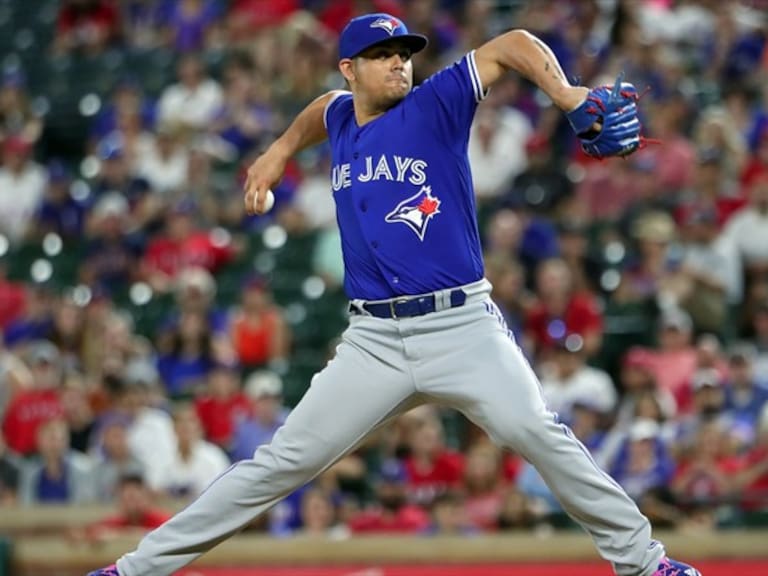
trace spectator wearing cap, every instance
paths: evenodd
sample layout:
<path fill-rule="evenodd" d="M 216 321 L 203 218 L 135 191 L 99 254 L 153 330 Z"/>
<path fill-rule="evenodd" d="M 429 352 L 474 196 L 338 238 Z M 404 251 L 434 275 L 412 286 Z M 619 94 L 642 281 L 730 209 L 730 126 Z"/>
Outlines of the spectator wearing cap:
<path fill-rule="evenodd" d="M 181 58 L 177 67 L 178 82 L 170 85 L 164 89 L 158 102 L 158 120 L 159 124 L 179 125 L 195 131 L 204 131 L 215 116 L 223 101 L 223 92 L 218 82 L 208 75 L 203 62 L 198 55 L 188 54 Z"/>
<path fill-rule="evenodd" d="M 573 406 L 578 403 L 593 403 L 604 413 L 609 413 L 615 409 L 618 398 L 616 389 L 609 375 L 600 369 L 587 365 L 587 357 L 584 347 L 584 339 L 580 334 L 572 333 L 555 342 L 549 361 L 541 365 L 541 382 L 543 396 L 549 409 L 558 414 L 562 421 L 570 423 L 573 417 Z"/>
<path fill-rule="evenodd" d="M 283 312 L 274 302 L 268 285 L 263 279 L 251 278 L 244 283 L 240 297 L 240 307 L 235 311 L 230 326 L 232 344 L 239 362 L 248 369 L 262 368 L 273 362 L 286 359 L 289 353 L 291 333 Z"/>
<path fill-rule="evenodd" d="M 11 399 L 3 416 L 2 431 L 11 450 L 23 456 L 31 456 L 36 452 L 38 431 L 45 422 L 61 417 L 63 411 L 61 403 L 60 390 L 62 371 L 60 355 L 55 346 L 50 341 L 37 341 L 29 346 L 27 356 L 31 374 L 31 386 L 16 393 Z"/>
<path fill-rule="evenodd" d="M 258 371 L 251 374 L 246 381 L 244 390 L 251 402 L 252 417 L 242 420 L 236 427 L 230 455 L 233 462 L 252 458 L 254 453 L 259 447 L 270 443 L 275 433 L 283 424 L 289 413 L 289 409 L 283 406 L 283 387 L 281 378 L 275 372 L 265 371 Z"/>
<path fill-rule="evenodd" d="M 79 271 L 80 279 L 94 291 L 101 291 L 107 294 L 117 293 L 127 285 L 136 280 L 136 272 L 143 245 L 142 239 L 131 231 L 133 224 L 129 203 L 121 193 L 114 191 L 105 194 L 97 201 L 89 217 L 88 228 L 84 250 L 84 258 Z"/>
<path fill-rule="evenodd" d="M 726 433 L 731 447 L 737 447 L 745 443 L 744 435 L 735 424 L 731 417 L 725 410 L 725 378 L 719 371 L 713 368 L 701 368 L 694 373 L 691 379 L 692 392 L 693 396 L 691 412 L 677 419 L 675 435 L 673 448 L 677 454 L 683 455 L 695 445 L 697 435 L 702 427 L 710 421 L 718 421 Z"/>
<path fill-rule="evenodd" d="M 611 475 L 637 503 L 641 510 L 653 523 L 669 526 L 676 526 L 681 520 L 681 514 L 673 505 L 671 496 L 667 487 L 675 471 L 675 464 L 666 445 L 661 438 L 659 424 L 653 420 L 639 419 L 632 424 L 627 438 L 621 447 L 613 464 L 609 470 Z"/>
<path fill-rule="evenodd" d="M 714 105 L 703 110 L 693 129 L 693 141 L 699 149 L 714 150 L 721 157 L 726 180 L 732 183 L 736 182 L 746 165 L 748 154 L 746 143 L 743 133 L 738 129 L 738 122 L 735 114 L 726 106 Z"/>
<path fill-rule="evenodd" d="M 726 389 L 725 410 L 733 421 L 746 428 L 750 433 L 748 439 L 752 440 L 762 408 L 768 404 L 768 381 L 756 379 L 753 366 L 755 355 L 754 347 L 745 343 L 731 349 L 728 354 L 728 375 Z"/>
<path fill-rule="evenodd" d="M 680 265 L 679 253 L 673 249 L 677 234 L 675 222 L 671 216 L 664 212 L 655 211 L 645 213 L 636 220 L 631 231 L 635 254 L 633 260 L 629 261 L 624 273 L 629 295 L 636 300 L 652 300 L 662 298 L 675 298 L 676 281 L 678 277 Z"/>
<path fill-rule="evenodd" d="M 94 461 L 84 454 L 69 449 L 69 430 L 65 421 L 61 418 L 56 417 L 41 423 L 36 432 L 36 446 L 37 458 L 29 462 L 23 469 L 20 490 L 20 501 L 25 505 L 40 504 L 82 504 L 94 502 L 97 496 L 97 472 Z"/>
<path fill-rule="evenodd" d="M 487 203 L 497 198 L 511 186 L 513 180 L 528 167 L 525 144 L 533 132 L 533 128 L 529 119 L 519 110 L 506 106 L 500 97 L 504 92 L 492 91 L 484 103 L 478 109 L 470 129 L 468 151 L 475 195 L 479 203 Z"/>
<path fill-rule="evenodd" d="M 156 127 L 154 140 L 143 149 L 138 150 L 135 167 L 137 174 L 148 182 L 152 190 L 164 200 L 163 204 L 168 205 L 176 198 L 180 197 L 186 193 L 189 183 L 190 156 L 184 133 L 180 126 L 167 123 L 163 123 Z"/>
<path fill-rule="evenodd" d="M 208 373 L 207 386 L 205 393 L 195 398 L 194 404 L 203 429 L 205 439 L 222 448 L 228 453 L 231 449 L 235 430 L 239 423 L 250 418 L 252 409 L 250 400 L 241 389 L 240 384 L 239 367 L 236 363 L 216 362 Z"/>
<path fill-rule="evenodd" d="M 0 145 L 8 138 L 15 136 L 22 138 L 25 142 L 36 143 L 42 134 L 43 126 L 43 121 L 40 114 L 32 106 L 26 88 L 26 81 L 23 72 L 17 68 L 4 69 L 0 78 Z"/>
<path fill-rule="evenodd" d="M 221 448 L 203 439 L 201 424 L 193 405 L 184 403 L 176 406 L 173 411 L 173 415 L 176 443 L 176 449 L 172 458 L 149 480 L 152 487 L 159 492 L 171 497 L 188 499 L 197 497 L 211 481 L 227 469 L 231 463 Z"/>
<path fill-rule="evenodd" d="M 113 132 L 98 142 L 95 151 L 95 156 L 99 163 L 98 172 L 92 183 L 89 209 L 93 207 L 103 196 L 113 193 L 119 193 L 128 203 L 138 225 L 142 223 L 144 205 L 151 203 L 150 187 L 148 182 L 134 173 L 132 162 L 125 140 L 119 133 Z"/>
<path fill-rule="evenodd" d="M 75 241 L 80 239 L 84 233 L 87 206 L 84 202 L 76 198 L 70 193 L 71 177 L 69 169 L 60 160 L 53 160 L 48 165 L 48 179 L 44 197 L 35 216 L 35 222 L 33 233 L 35 238 L 42 239 L 46 234 L 53 233 L 57 234 L 65 241 Z"/>
<path fill-rule="evenodd" d="M 649 359 L 658 388 L 666 394 L 671 394 L 677 402 L 685 397 L 686 389 L 697 366 L 697 352 L 692 343 L 693 333 L 693 325 L 689 314 L 680 308 L 672 307 L 663 310 L 657 323 L 656 334 L 657 345 Z"/>
<path fill-rule="evenodd" d="M 218 288 L 215 277 L 206 269 L 199 266 L 190 266 L 181 270 L 177 276 L 173 290 L 176 308 L 166 320 L 166 327 L 172 327 L 177 324 L 180 318 L 187 313 L 198 313 L 205 316 L 213 333 L 218 337 L 225 335 L 228 328 L 228 312 L 216 306 L 215 297 Z M 215 342 L 214 345 L 217 349 L 216 356 L 228 360 L 234 356 L 229 345 L 228 337 L 222 337 L 220 341 Z"/>
<path fill-rule="evenodd" d="M 127 439 L 130 452 L 140 464 L 147 478 L 155 477 L 174 456 L 176 445 L 172 420 L 168 413 L 152 405 L 152 395 L 159 385 L 159 374 L 153 363 L 147 359 L 134 359 L 127 364 L 120 375 L 106 377 L 105 383 L 112 400 L 112 407 L 103 414 L 94 435 L 94 450 L 100 450 L 103 443 L 104 424 L 111 418 L 122 418 L 127 424 Z"/>
<path fill-rule="evenodd" d="M 417 505 L 408 503 L 407 489 L 408 473 L 403 463 L 395 459 L 388 459 L 381 463 L 375 483 L 376 503 L 363 510 L 349 520 L 349 526 L 353 534 L 394 533 L 415 533 L 424 531 L 429 523 L 429 517 L 425 511 Z"/>
<path fill-rule="evenodd" d="M 34 221 L 35 215 L 43 201 L 47 179 L 44 169 L 31 159 L 32 153 L 32 144 L 21 136 L 11 135 L 2 142 L 2 162 L 0 166 L 0 235 L 4 236 L 13 244 L 20 244 L 30 233 L 30 226 Z"/>
<path fill-rule="evenodd" d="M 588 358 L 594 356 L 601 347 L 603 332 L 603 319 L 594 296 L 589 293 L 575 291 L 571 271 L 562 259 L 554 258 L 541 262 L 536 272 L 536 302 L 529 311 L 525 322 L 526 338 L 532 345 L 532 351 L 540 361 L 551 354 L 557 342 L 563 341 L 570 334 L 580 335 L 582 352 Z"/>

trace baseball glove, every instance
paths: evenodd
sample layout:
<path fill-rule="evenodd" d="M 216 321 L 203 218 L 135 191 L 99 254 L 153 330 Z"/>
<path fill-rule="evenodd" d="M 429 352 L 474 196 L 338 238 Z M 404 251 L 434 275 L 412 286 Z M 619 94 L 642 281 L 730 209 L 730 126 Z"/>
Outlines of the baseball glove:
<path fill-rule="evenodd" d="M 619 74 L 614 86 L 602 86 L 591 89 L 583 103 L 566 115 L 580 142 L 582 148 L 587 155 L 598 158 L 618 156 L 623 157 L 630 155 L 642 146 L 643 141 L 637 107 L 638 95 L 636 88 L 630 83 L 622 82 L 623 74 Z M 600 130 L 593 128 L 595 123 L 600 124 Z"/>

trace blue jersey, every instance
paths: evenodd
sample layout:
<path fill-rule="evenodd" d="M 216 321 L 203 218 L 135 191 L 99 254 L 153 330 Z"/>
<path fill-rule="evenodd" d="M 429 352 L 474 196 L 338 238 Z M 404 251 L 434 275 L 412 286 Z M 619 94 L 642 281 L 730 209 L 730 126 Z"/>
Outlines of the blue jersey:
<path fill-rule="evenodd" d="M 375 300 L 425 293 L 470 283 L 483 278 L 482 252 L 477 225 L 474 193 L 467 150 L 470 128 L 478 102 L 485 96 L 476 68 L 473 51 L 458 62 L 436 73 L 384 114 L 361 127 L 356 123 L 351 93 L 343 92 L 330 101 L 325 112 L 325 121 L 332 150 L 331 177 L 344 258 L 346 295 L 353 299 Z"/>

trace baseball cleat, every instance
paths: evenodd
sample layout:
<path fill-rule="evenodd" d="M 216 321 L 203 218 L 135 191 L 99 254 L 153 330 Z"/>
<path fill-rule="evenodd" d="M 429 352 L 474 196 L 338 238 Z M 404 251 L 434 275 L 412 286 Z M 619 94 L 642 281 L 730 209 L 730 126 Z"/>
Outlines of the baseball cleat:
<path fill-rule="evenodd" d="M 115 564 L 111 565 L 89 573 L 87 576 L 120 576 Z"/>
<path fill-rule="evenodd" d="M 691 566 L 682 562 L 677 561 L 664 557 L 658 567 L 652 576 L 702 576 L 698 570 Z"/>

